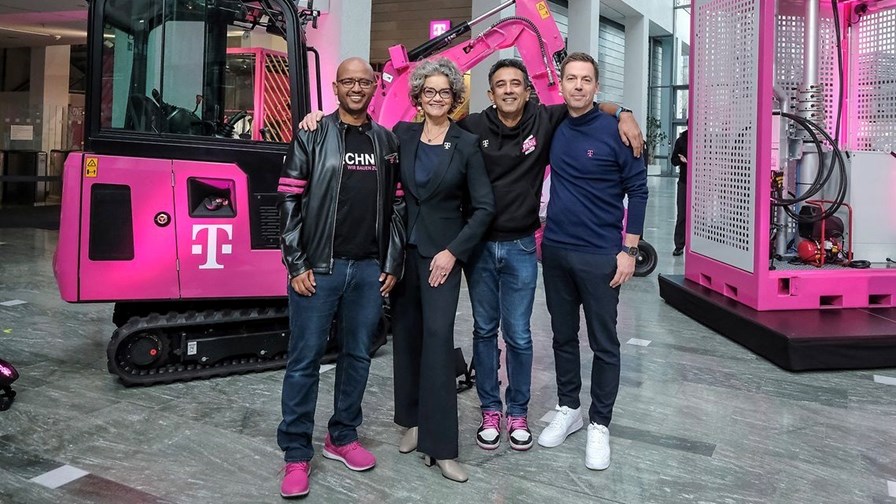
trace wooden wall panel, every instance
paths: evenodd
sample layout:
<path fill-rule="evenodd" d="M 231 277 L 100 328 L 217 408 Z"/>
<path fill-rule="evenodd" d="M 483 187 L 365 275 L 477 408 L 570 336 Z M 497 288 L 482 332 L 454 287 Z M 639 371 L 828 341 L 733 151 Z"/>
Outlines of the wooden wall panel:
<path fill-rule="evenodd" d="M 427 41 L 429 34 L 429 21 L 437 19 L 450 19 L 453 27 L 471 19 L 472 0 L 373 0 L 371 22 L 371 48 L 370 61 L 375 65 L 383 62 L 388 59 L 388 47 L 397 44 L 404 44 L 409 50 Z M 459 40 L 469 40 L 469 34 L 459 37 Z"/>

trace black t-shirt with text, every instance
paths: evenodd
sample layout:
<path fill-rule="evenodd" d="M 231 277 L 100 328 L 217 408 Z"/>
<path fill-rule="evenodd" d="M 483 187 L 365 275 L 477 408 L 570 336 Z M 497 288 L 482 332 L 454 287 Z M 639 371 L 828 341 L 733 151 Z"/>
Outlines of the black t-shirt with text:
<path fill-rule="evenodd" d="M 342 178 L 338 197 L 333 254 L 335 258 L 355 259 L 376 258 L 378 254 L 378 244 L 376 232 L 377 200 L 378 180 L 376 159 L 372 142 L 365 132 L 371 127 L 368 123 L 359 127 L 347 125 L 345 131 L 345 143 Z"/>

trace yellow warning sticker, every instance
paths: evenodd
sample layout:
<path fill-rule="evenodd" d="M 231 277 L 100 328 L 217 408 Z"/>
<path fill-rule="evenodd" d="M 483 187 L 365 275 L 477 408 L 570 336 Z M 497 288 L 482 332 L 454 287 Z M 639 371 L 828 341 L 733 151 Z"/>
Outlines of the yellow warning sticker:
<path fill-rule="evenodd" d="M 547 6 L 546 2 L 542 1 L 536 4 L 536 7 L 542 19 L 546 19 L 550 16 L 550 12 Z"/>
<path fill-rule="evenodd" d="M 98 158 L 93 157 L 89 157 L 85 159 L 85 177 L 90 178 L 96 178 L 98 171 Z"/>

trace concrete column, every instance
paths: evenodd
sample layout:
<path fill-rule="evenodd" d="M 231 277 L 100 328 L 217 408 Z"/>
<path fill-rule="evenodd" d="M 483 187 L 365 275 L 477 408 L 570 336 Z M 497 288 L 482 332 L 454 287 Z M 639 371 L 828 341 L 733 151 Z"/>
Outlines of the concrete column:
<path fill-rule="evenodd" d="M 330 112 L 336 109 L 337 103 L 331 84 L 335 79 L 337 67 L 342 60 L 354 56 L 370 59 L 370 39 L 372 0 L 327 0 L 328 12 L 322 13 L 316 30 L 308 26 L 307 36 L 308 44 L 317 49 L 321 57 L 321 76 L 324 111 Z M 310 67 L 312 108 L 316 106 L 313 62 Z"/>
<path fill-rule="evenodd" d="M 515 52 L 511 49 L 497 51 L 497 52 L 484 60 L 471 70 L 470 112 L 479 112 L 492 104 L 486 95 L 488 88 L 488 71 L 491 66 L 500 59 L 513 57 Z M 472 11 L 469 19 L 473 19 L 504 3 L 507 0 L 472 0 Z M 515 15 L 515 7 L 511 6 L 503 10 L 499 13 L 473 27 L 471 36 L 475 37 L 500 18 L 511 16 Z"/>
<path fill-rule="evenodd" d="M 40 123 L 34 124 L 34 148 L 47 152 L 51 150 L 64 147 L 68 107 L 69 103 L 70 45 L 36 47 L 31 49 L 30 84 L 29 103 L 33 111 L 40 111 Z"/>
<path fill-rule="evenodd" d="M 625 20 L 625 38 L 624 103 L 627 107 L 632 109 L 636 119 L 642 127 L 646 128 L 648 87 L 649 57 L 649 20 L 641 14 L 627 16 Z"/>
<path fill-rule="evenodd" d="M 598 53 L 599 35 L 600 0 L 573 0 L 569 1 L 567 48 L 568 52 L 585 52 L 597 58 Z"/>

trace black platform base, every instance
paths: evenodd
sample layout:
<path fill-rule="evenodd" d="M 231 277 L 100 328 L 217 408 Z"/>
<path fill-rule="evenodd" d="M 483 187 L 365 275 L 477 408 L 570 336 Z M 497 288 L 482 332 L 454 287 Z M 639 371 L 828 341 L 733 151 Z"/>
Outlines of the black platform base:
<path fill-rule="evenodd" d="M 759 312 L 680 276 L 659 275 L 660 295 L 669 305 L 786 370 L 793 371 L 896 367 L 896 308 L 769 311 Z"/>

